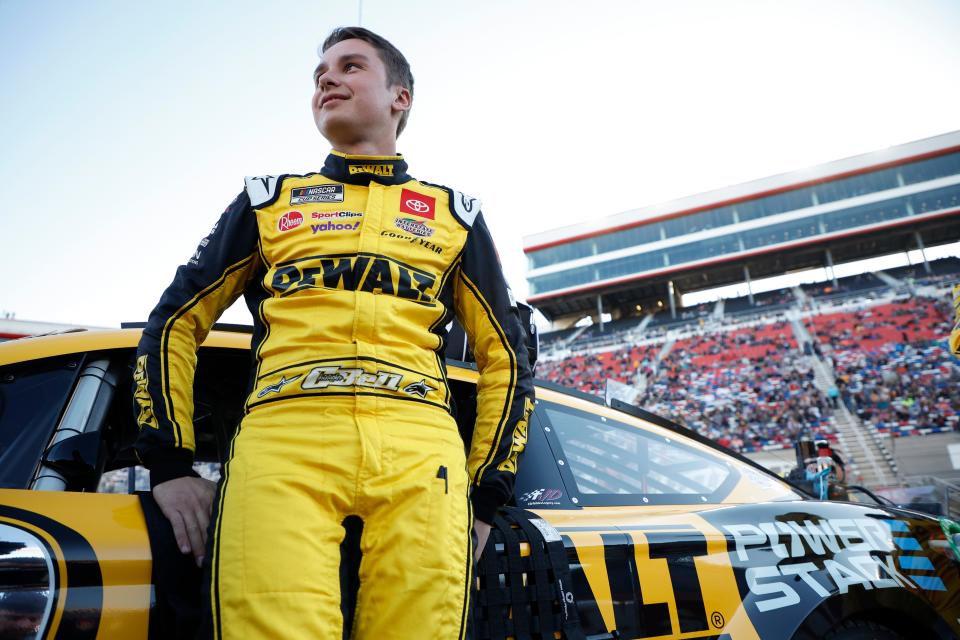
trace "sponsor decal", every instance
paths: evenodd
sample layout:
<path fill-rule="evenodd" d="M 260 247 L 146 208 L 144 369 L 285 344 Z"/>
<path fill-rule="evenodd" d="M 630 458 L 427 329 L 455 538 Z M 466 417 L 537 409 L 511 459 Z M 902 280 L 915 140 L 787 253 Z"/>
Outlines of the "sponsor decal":
<path fill-rule="evenodd" d="M 219 220 L 212 228 L 207 237 L 204 237 L 200 242 L 198 247 L 187 263 L 198 266 L 200 257 L 201 257 L 202 249 L 208 246 L 210 241 L 209 237 L 213 235 L 217 230 L 219 224 Z"/>
<path fill-rule="evenodd" d="M 407 232 L 420 237 L 431 237 L 434 233 L 434 229 L 433 229 L 422 222 L 411 218 L 395 218 L 395 226 Z"/>
<path fill-rule="evenodd" d="M 381 232 L 381 236 L 397 239 L 421 246 L 439 255 L 443 253 L 443 248 L 434 243 L 419 237 L 412 236 L 385 230 Z"/>
<path fill-rule="evenodd" d="M 520 496 L 520 502 L 526 505 L 539 504 L 558 504 L 563 495 L 562 489 L 556 488 L 540 488 L 525 493 Z"/>
<path fill-rule="evenodd" d="M 394 168 L 393 164 L 352 164 L 348 166 L 349 175 L 353 175 L 363 173 L 369 173 L 377 176 L 392 177 L 394 174 Z"/>
<path fill-rule="evenodd" d="M 272 289 L 284 296 L 303 289 L 316 287 L 354 291 L 378 292 L 422 303 L 433 303 L 436 279 L 434 275 L 400 264 L 385 256 L 362 256 L 332 257 L 318 256 L 302 260 L 297 263 L 276 268 L 271 283 Z"/>
<path fill-rule="evenodd" d="M 864 589 L 902 588 L 932 590 L 946 590 L 941 578 L 929 575 L 912 574 L 901 570 L 915 568 L 934 569 L 926 555 L 909 555 L 901 553 L 895 558 L 894 551 L 922 551 L 919 542 L 915 538 L 891 536 L 891 530 L 909 532 L 907 524 L 901 521 L 860 518 L 796 521 L 772 521 L 749 524 L 721 525 L 733 539 L 732 558 L 741 563 L 758 562 L 745 570 L 746 585 L 753 596 L 751 603 L 762 613 L 793 606 L 810 597 L 826 598 L 832 593 L 846 594 L 855 584 Z M 802 559 L 804 562 L 782 562 L 787 559 Z"/>
<path fill-rule="evenodd" d="M 303 215 L 298 211 L 290 211 L 283 214 L 278 221 L 278 231 L 283 232 L 292 230 L 300 226 L 304 220 Z"/>
<path fill-rule="evenodd" d="M 294 188 L 291 190 L 290 205 L 296 205 L 309 203 L 344 202 L 344 188 L 343 184 L 324 184 L 322 185 L 315 185 Z"/>
<path fill-rule="evenodd" d="M 329 211 L 327 212 L 314 212 L 310 215 L 312 219 L 350 218 L 356 218 L 363 217 L 363 212 L 345 211 Z"/>
<path fill-rule="evenodd" d="M 261 398 L 271 393 L 279 393 L 287 385 L 302 377 L 302 374 L 298 374 L 290 378 L 282 377 L 281 380 L 274 384 L 268 386 L 263 389 L 257 394 L 257 398 Z"/>
<path fill-rule="evenodd" d="M 338 223 L 330 221 L 311 225 L 311 229 L 313 234 L 320 232 L 327 231 L 356 230 L 360 227 L 361 222 L 359 221 L 352 223 Z"/>
<path fill-rule="evenodd" d="M 520 454 L 525 448 L 528 435 L 528 426 L 530 417 L 534 409 L 533 403 L 528 396 L 524 401 L 523 415 L 517 422 L 513 431 L 511 447 L 508 455 L 506 459 L 497 466 L 498 470 L 505 471 L 516 474 L 517 470 L 517 461 Z"/>
<path fill-rule="evenodd" d="M 421 194 L 415 192 L 404 188 L 401 192 L 400 205 L 400 211 L 428 219 L 433 220 L 435 216 L 435 198 Z"/>
<path fill-rule="evenodd" d="M 545 520 L 538 518 L 532 518 L 528 521 L 538 529 L 546 542 L 562 542 L 562 537 L 556 528 Z M 571 592 L 569 602 L 573 603 L 573 595 Z"/>
<path fill-rule="evenodd" d="M 303 390 L 324 389 L 331 387 L 361 387 L 375 389 L 383 389 L 398 391 L 402 378 L 402 374 L 378 371 L 374 373 L 368 372 L 361 368 L 347 368 L 336 366 L 320 366 L 311 370 L 301 384 Z"/>
<path fill-rule="evenodd" d="M 147 426 L 155 429 L 159 428 L 152 406 L 152 398 L 149 392 L 149 382 L 147 370 L 147 361 L 148 355 L 145 354 L 138 357 L 136 363 L 136 367 L 133 377 L 135 384 L 134 398 L 139 408 L 139 414 L 137 420 L 138 424 L 142 427 Z"/>
<path fill-rule="evenodd" d="M 418 382 L 412 383 L 407 385 L 403 388 L 403 392 L 413 396 L 414 395 L 424 398 L 432 391 L 438 390 L 437 388 L 430 386 L 425 379 L 422 379 Z"/>

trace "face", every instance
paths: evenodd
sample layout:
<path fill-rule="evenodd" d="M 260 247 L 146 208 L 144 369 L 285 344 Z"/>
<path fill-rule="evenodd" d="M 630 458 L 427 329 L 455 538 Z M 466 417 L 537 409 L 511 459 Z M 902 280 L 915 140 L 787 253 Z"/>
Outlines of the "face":
<path fill-rule="evenodd" d="M 398 86 L 388 86 L 386 69 L 376 49 L 367 42 L 355 38 L 339 42 L 325 51 L 314 75 L 315 85 L 312 106 L 315 122 L 320 132 L 336 147 L 337 143 L 352 144 L 360 140 L 390 135 L 394 138 L 399 113 L 409 108 L 410 96 L 407 90 Z"/>

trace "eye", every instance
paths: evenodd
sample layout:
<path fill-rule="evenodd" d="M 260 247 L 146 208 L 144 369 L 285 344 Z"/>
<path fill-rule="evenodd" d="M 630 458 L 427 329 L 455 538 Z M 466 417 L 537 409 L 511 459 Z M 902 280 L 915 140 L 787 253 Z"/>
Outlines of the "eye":
<path fill-rule="evenodd" d="M 351 69 L 352 68 L 360 69 L 361 68 L 357 63 L 353 62 L 347 62 L 344 66 L 344 70 L 346 71 Z"/>

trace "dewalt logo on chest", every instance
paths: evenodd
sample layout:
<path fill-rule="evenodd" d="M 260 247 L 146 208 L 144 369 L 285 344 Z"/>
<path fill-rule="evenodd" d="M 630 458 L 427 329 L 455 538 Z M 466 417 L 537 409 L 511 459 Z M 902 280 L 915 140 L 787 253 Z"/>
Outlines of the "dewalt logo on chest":
<path fill-rule="evenodd" d="M 319 288 L 374 292 L 395 296 L 424 304 L 433 303 L 435 295 L 434 287 L 436 282 L 435 276 L 397 262 L 386 256 L 367 254 L 355 256 L 315 256 L 276 268 L 271 283 L 272 288 L 283 297 L 306 289 Z"/>

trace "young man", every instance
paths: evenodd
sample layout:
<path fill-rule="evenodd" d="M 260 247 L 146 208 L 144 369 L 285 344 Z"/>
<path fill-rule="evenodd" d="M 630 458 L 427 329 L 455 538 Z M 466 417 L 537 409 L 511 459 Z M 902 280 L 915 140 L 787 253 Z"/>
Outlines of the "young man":
<path fill-rule="evenodd" d="M 187 265 L 182 266 L 150 317 L 138 353 L 135 380 L 141 430 L 137 448 L 151 475 L 154 497 L 171 523 L 182 552 L 209 559 L 213 633 L 222 638 L 340 638 L 352 632 L 354 638 L 456 638 L 465 636 L 472 555 L 471 525 L 482 549 L 496 508 L 509 500 L 534 395 L 522 328 L 476 198 L 410 178 L 395 146 L 412 104 L 413 80 L 404 56 L 384 39 L 362 28 L 341 28 L 327 37 L 316 73 L 312 107 L 317 127 L 334 149 L 319 174 L 251 177 Z M 250 391 L 211 518 L 212 485 L 193 475 L 192 384 L 197 348 L 216 318 L 242 293 L 255 320 Z M 443 360 L 445 328 L 455 314 L 467 331 L 480 371 L 475 430 L 466 455 L 454 420 Z M 341 547 L 346 528 L 360 531 L 359 589 L 355 613 L 341 610 Z"/>

